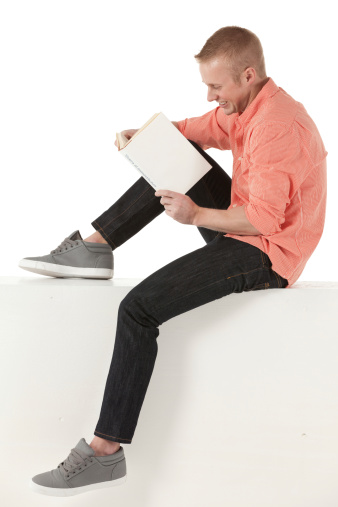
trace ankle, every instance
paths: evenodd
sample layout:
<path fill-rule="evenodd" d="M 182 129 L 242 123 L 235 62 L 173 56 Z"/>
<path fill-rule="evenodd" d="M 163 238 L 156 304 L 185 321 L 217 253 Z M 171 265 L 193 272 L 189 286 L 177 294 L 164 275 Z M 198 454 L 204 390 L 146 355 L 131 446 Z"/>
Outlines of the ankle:
<path fill-rule="evenodd" d="M 89 242 L 98 243 L 109 244 L 97 230 L 96 232 L 89 236 L 88 238 L 84 239 L 84 241 Z"/>
<path fill-rule="evenodd" d="M 119 450 L 120 448 L 120 443 L 118 442 L 111 441 L 104 439 L 95 436 L 91 443 L 89 444 L 95 451 L 95 456 L 104 456 L 113 454 Z"/>

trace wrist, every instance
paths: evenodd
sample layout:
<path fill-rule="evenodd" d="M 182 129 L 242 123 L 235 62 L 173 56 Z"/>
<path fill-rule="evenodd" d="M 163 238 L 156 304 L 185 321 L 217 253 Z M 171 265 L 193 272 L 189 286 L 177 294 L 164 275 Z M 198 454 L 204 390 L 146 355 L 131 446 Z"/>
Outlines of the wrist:
<path fill-rule="evenodd" d="M 202 218 L 204 208 L 198 206 L 194 218 L 192 226 L 193 225 L 199 227 L 202 222 L 201 216 Z"/>

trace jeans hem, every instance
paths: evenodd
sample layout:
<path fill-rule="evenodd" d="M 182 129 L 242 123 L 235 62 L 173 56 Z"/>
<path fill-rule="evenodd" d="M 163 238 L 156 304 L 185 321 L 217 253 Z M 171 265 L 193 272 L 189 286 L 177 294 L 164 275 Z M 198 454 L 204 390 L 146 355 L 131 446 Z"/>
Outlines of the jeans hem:
<path fill-rule="evenodd" d="M 112 250 L 116 249 L 117 247 L 109 237 L 110 236 L 107 236 L 104 230 L 96 220 L 91 223 L 91 224 L 96 230 L 96 231 L 100 233 L 112 248 Z"/>
<path fill-rule="evenodd" d="M 120 443 L 127 444 L 129 444 L 133 441 L 131 440 L 113 436 L 102 433 L 96 430 L 94 431 L 94 435 L 104 439 Z"/>

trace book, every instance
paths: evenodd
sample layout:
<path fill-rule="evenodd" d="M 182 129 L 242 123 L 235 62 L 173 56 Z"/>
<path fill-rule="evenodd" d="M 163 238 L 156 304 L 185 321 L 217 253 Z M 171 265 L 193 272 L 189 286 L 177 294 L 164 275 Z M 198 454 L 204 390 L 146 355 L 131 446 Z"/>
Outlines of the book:
<path fill-rule="evenodd" d="M 119 148 L 119 153 L 125 157 L 141 174 L 155 190 L 162 189 L 170 190 L 184 194 L 189 190 L 210 170 L 212 166 L 181 133 L 164 114 L 162 112 L 154 114 L 129 140 L 120 133 L 116 134 L 117 143 Z"/>

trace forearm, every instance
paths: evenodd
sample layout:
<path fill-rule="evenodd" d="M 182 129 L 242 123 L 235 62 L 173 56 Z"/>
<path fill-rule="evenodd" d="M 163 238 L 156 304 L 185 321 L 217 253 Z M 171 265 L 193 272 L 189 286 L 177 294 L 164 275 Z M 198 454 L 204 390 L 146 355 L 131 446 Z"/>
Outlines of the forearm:
<path fill-rule="evenodd" d="M 261 235 L 261 232 L 256 229 L 248 220 L 245 214 L 244 206 L 224 210 L 212 209 L 199 207 L 195 217 L 194 223 L 193 225 L 221 232 L 239 235 Z"/>

